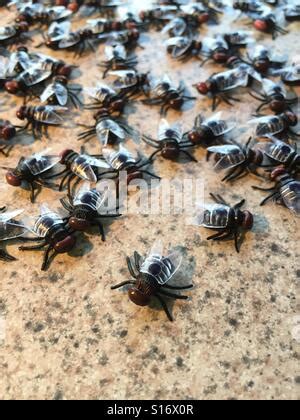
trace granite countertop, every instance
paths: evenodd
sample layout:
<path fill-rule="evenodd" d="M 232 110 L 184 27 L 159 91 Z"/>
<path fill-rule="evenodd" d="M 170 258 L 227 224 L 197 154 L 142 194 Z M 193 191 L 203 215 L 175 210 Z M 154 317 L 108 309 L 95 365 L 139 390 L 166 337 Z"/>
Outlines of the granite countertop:
<path fill-rule="evenodd" d="M 205 151 L 199 147 L 195 154 L 200 163 L 173 163 L 158 159 L 153 167 L 164 178 L 201 176 L 205 182 L 207 194 L 217 192 L 233 203 L 246 197 L 247 207 L 256 216 L 253 232 L 247 234 L 240 255 L 236 254 L 231 242 L 213 244 L 206 241 L 209 231 L 193 226 L 186 226 L 179 216 L 125 216 L 108 227 L 107 240 L 104 244 L 96 232 L 83 235 L 82 240 L 71 254 L 58 256 L 47 273 L 40 272 L 41 252 L 20 253 L 15 243 L 7 248 L 19 261 L 9 264 L 1 262 L 0 301 L 0 399 L 295 399 L 299 397 L 299 338 L 300 318 L 297 311 L 297 285 L 300 277 L 299 256 L 299 221 L 285 209 L 271 204 L 261 208 L 259 204 L 263 196 L 250 187 L 260 182 L 251 175 L 233 186 L 221 183 L 219 176 L 205 160 Z M 185 282 L 194 282 L 195 288 L 189 293 L 190 301 L 171 304 L 175 322 L 171 323 L 157 304 L 141 309 L 130 302 L 124 290 L 110 291 L 111 285 L 128 279 L 125 257 L 136 251 L 145 255 L 157 237 L 162 237 L 166 245 L 181 249 L 185 259 L 180 275 Z M 166 56 L 160 34 L 151 32 L 142 36 L 141 42 L 146 48 L 137 50 L 139 69 L 160 75 L 168 71 L 177 81 L 183 80 L 189 91 L 194 94 L 192 85 L 221 69 L 210 64 L 200 69 L 198 61 L 192 60 L 181 66 Z M 19 157 L 51 146 L 55 152 L 71 147 L 78 148 L 76 122 L 91 121 L 91 111 L 72 112 L 68 128 L 50 130 L 51 140 L 27 141 L 15 148 L 7 160 L 1 157 L 1 165 L 14 166 Z M 13 208 L 23 208 L 32 214 L 37 211 L 40 203 L 47 202 L 54 205 L 63 195 L 45 188 L 34 206 L 29 203 L 27 191 L 3 185 L 1 189 L 1 204 Z M 77 60 L 72 53 L 43 51 L 80 66 L 76 83 L 90 86 L 101 77 L 97 64 L 103 55 L 103 46 L 99 46 L 97 56 L 89 53 Z M 130 124 L 145 133 L 155 136 L 159 119 L 159 110 L 137 103 L 127 109 Z M 210 115 L 210 101 L 199 97 L 195 102 L 188 102 L 182 114 L 170 111 L 169 121 L 181 120 L 186 130 L 191 129 L 196 114 Z M 299 24 L 290 24 L 290 33 L 272 43 L 269 37 L 256 34 L 257 39 L 292 56 L 299 54 Z M 243 101 L 232 109 L 221 105 L 225 117 L 235 117 L 242 127 L 258 105 L 246 92 L 240 95 Z M 16 123 L 15 110 L 22 100 L 0 92 L 0 118 L 12 119 Z M 212 26 L 202 31 L 203 35 L 233 28 L 225 18 L 221 26 Z M 86 145 L 90 153 L 100 153 L 98 141 L 93 140 Z M 1 8 L 1 24 L 12 20 L 12 16 Z M 236 131 L 236 140 L 246 141 L 247 133 Z M 151 148 L 142 146 L 144 153 L 149 156 Z"/>

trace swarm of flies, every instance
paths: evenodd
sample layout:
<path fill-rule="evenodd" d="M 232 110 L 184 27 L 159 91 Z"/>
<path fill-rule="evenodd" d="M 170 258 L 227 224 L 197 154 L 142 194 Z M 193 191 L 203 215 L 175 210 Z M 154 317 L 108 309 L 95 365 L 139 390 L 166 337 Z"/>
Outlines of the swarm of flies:
<path fill-rule="evenodd" d="M 212 146 L 207 149 L 207 160 L 209 160 L 210 156 L 214 154 L 215 164 L 214 169 L 218 172 L 223 171 L 227 171 L 226 176 L 221 180 L 231 182 L 240 179 L 250 173 L 260 176 L 256 170 L 262 165 L 264 158 L 263 152 L 250 146 L 252 138 L 251 137 L 245 146 L 237 143 L 220 146 Z"/>
<path fill-rule="evenodd" d="M 261 102 L 261 104 L 256 110 L 257 113 L 264 108 L 269 107 L 271 111 L 275 112 L 277 114 L 281 113 L 287 110 L 292 111 L 291 106 L 298 103 L 298 97 L 294 95 L 294 98 L 289 98 L 286 90 L 282 83 L 276 83 L 268 79 L 262 79 L 262 92 L 249 92 L 250 95 Z"/>
<path fill-rule="evenodd" d="M 170 109 L 179 111 L 183 106 L 186 100 L 193 100 L 196 98 L 188 96 L 184 94 L 185 89 L 182 83 L 177 87 L 166 74 L 160 79 L 153 78 L 149 80 L 150 87 L 147 99 L 142 100 L 143 103 L 147 105 L 159 105 L 161 108 L 161 115 L 165 116 Z"/>
<path fill-rule="evenodd" d="M 242 240 L 245 232 L 250 230 L 253 228 L 254 218 L 252 214 L 248 211 L 242 211 L 241 208 L 245 203 L 245 199 L 233 206 L 230 205 L 219 195 L 210 194 L 216 204 L 208 204 L 204 203 L 198 205 L 197 214 L 195 220 L 195 224 L 209 229 L 216 230 L 217 233 L 207 238 L 207 240 L 220 241 L 226 241 L 234 238 L 235 248 L 238 253 L 240 252 L 240 243 Z"/>
<path fill-rule="evenodd" d="M 90 183 L 86 182 L 79 189 L 74 196 L 70 196 L 60 200 L 61 204 L 68 213 L 66 218 L 68 225 L 72 231 L 79 232 L 85 232 L 93 226 L 97 226 L 99 230 L 102 240 L 105 241 L 105 236 L 104 227 L 102 221 L 109 218 L 117 218 L 121 216 L 120 214 L 114 214 L 108 211 L 108 210 L 105 206 L 107 198 L 106 194 L 102 193 L 95 188 L 91 187 Z"/>
<path fill-rule="evenodd" d="M 15 240 L 22 237 L 27 231 L 26 227 L 19 221 L 17 219 L 20 214 L 22 214 L 23 210 L 19 210 L 8 212 L 5 207 L 0 208 L 0 244 L 1 242 L 0 249 L 0 260 L 8 262 L 17 260 L 16 258 L 9 254 L 4 247 L 4 243 Z"/>
<path fill-rule="evenodd" d="M 3 167 L 3 169 L 7 170 L 6 176 L 6 180 L 8 184 L 14 187 L 20 187 L 24 184 L 27 184 L 30 188 L 31 192 L 30 197 L 32 203 L 34 202 L 37 194 L 43 186 L 53 188 L 54 185 L 49 181 L 55 176 L 54 169 L 61 159 L 56 156 L 49 155 L 49 150 L 46 150 L 28 157 L 22 157 L 15 168 L 11 168 Z"/>
<path fill-rule="evenodd" d="M 153 147 L 157 150 L 150 156 L 149 161 L 152 161 L 156 155 L 160 154 L 164 159 L 171 160 L 178 160 L 180 154 L 184 155 L 191 161 L 197 162 L 197 160 L 190 154 L 188 150 L 196 146 L 190 141 L 185 139 L 181 124 L 177 123 L 171 126 L 164 118 L 160 124 L 158 132 L 158 138 L 154 139 L 146 135 L 143 135 L 142 138 L 146 143 Z"/>
<path fill-rule="evenodd" d="M 168 282 L 173 278 L 180 267 L 182 261 L 182 257 L 178 252 L 174 252 L 165 257 L 163 253 L 163 247 L 160 242 L 156 242 L 152 248 L 147 258 L 145 259 L 135 251 L 133 261 L 127 256 L 127 263 L 129 271 L 133 279 L 128 281 L 123 282 L 115 286 L 112 286 L 112 291 L 128 285 L 129 286 L 128 293 L 129 299 L 135 304 L 142 307 L 150 304 L 152 298 L 156 298 L 162 306 L 169 320 L 173 322 L 173 318 L 167 305 L 164 298 L 187 300 L 188 297 L 173 292 L 194 288 L 192 285 L 183 286 L 169 285 Z"/>

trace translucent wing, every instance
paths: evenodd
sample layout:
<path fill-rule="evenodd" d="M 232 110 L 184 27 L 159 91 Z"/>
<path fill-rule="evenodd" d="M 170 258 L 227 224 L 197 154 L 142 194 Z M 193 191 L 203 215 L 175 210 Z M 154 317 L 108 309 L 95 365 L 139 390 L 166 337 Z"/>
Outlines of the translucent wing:
<path fill-rule="evenodd" d="M 106 30 L 108 20 L 103 18 L 99 18 L 97 19 L 91 19 L 87 20 L 88 27 L 92 30 L 94 34 L 101 34 L 105 32 Z"/>
<path fill-rule="evenodd" d="M 126 140 L 126 136 L 125 132 L 121 126 L 116 122 L 110 119 L 105 119 L 97 124 L 96 128 L 96 132 L 99 139 L 103 146 L 105 146 L 108 144 L 109 138 L 112 135 L 116 136 L 120 141 Z"/>
<path fill-rule="evenodd" d="M 56 21 L 70 17 L 72 15 L 72 11 L 68 10 L 66 7 L 62 6 L 54 6 L 52 7 L 47 9 L 48 17 L 49 15 L 51 21 Z"/>
<path fill-rule="evenodd" d="M 228 33 L 227 32 L 226 37 L 231 45 L 240 46 L 246 45 L 252 43 L 254 39 L 253 37 L 253 33 L 248 31 L 236 31 L 238 32 L 234 32 Z"/>
<path fill-rule="evenodd" d="M 175 87 L 169 76 L 166 73 L 161 79 L 157 78 L 150 78 L 150 86 L 153 91 L 157 89 L 162 84 L 169 88 L 174 87 Z"/>
<path fill-rule="evenodd" d="M 217 48 L 221 47 L 222 48 L 227 49 L 229 48 L 227 43 L 224 39 L 224 38 L 220 36 L 216 36 L 215 38 L 205 38 L 203 43 L 204 45 L 204 49 L 208 51 L 213 51 Z"/>
<path fill-rule="evenodd" d="M 276 83 L 269 79 L 263 79 L 262 82 L 264 92 L 269 96 L 274 93 L 278 93 L 283 95 L 285 98 L 287 95 L 287 93 L 285 88 L 282 83 Z"/>
<path fill-rule="evenodd" d="M 63 115 L 68 109 L 64 107 L 58 106 L 54 106 L 46 105 L 48 106 L 38 107 L 35 114 L 35 119 L 38 121 L 49 124 L 54 125 L 59 125 L 63 123 L 64 121 Z"/>
<path fill-rule="evenodd" d="M 300 182 L 295 180 L 291 182 L 286 186 L 281 188 L 281 196 L 284 202 L 284 203 L 295 215 L 299 217 L 300 215 Z"/>
<path fill-rule="evenodd" d="M 51 149 L 47 149 L 42 152 L 33 155 L 24 161 L 24 162 L 32 174 L 36 176 L 37 175 L 41 174 L 51 169 L 57 164 L 61 161 L 59 156 L 52 156 L 48 155 Z"/>
<path fill-rule="evenodd" d="M 171 31 L 176 37 L 178 36 L 182 36 L 186 31 L 188 27 L 186 22 L 184 19 L 180 18 L 175 18 L 170 22 L 163 28 L 162 33 L 165 34 Z"/>
<path fill-rule="evenodd" d="M 85 93 L 92 98 L 99 100 L 101 100 L 101 97 L 104 101 L 107 96 L 114 96 L 117 94 L 115 90 L 114 90 L 110 87 L 106 85 L 98 82 L 96 87 L 85 87 L 84 90 Z"/>
<path fill-rule="evenodd" d="M 52 72 L 50 71 L 45 71 L 38 66 L 35 66 L 28 69 L 21 73 L 19 77 L 26 86 L 30 87 L 42 82 L 49 78 L 52 74 Z"/>
<path fill-rule="evenodd" d="M 166 46 L 168 47 L 172 47 L 172 55 L 174 58 L 178 58 L 185 54 L 191 46 L 193 41 L 191 38 L 187 37 L 178 36 L 178 37 L 171 38 L 167 41 L 166 42 Z"/>
<path fill-rule="evenodd" d="M 269 49 L 266 47 L 262 45 L 253 43 L 254 44 L 249 45 L 248 47 L 248 51 L 249 57 L 253 60 L 257 59 L 258 58 L 268 58 L 269 56 Z"/>
<path fill-rule="evenodd" d="M 24 210 L 23 209 L 21 210 L 17 210 L 9 212 L 1 213 L 0 214 L 0 223 L 6 223 L 11 220 L 15 218 L 21 214 L 22 214 Z"/>
<path fill-rule="evenodd" d="M 118 89 L 122 89 L 134 86 L 137 84 L 137 75 L 136 71 L 132 70 L 121 70 L 117 71 L 110 71 L 108 74 L 116 78 L 112 85 Z"/>
<path fill-rule="evenodd" d="M 226 206 L 222 204 L 214 204 L 198 203 L 196 213 L 195 222 L 198 226 L 202 226 L 209 229 L 222 229 L 227 227 L 229 217 L 230 207 Z"/>
<path fill-rule="evenodd" d="M 158 242 L 152 249 L 150 254 L 143 263 L 140 271 L 143 273 L 148 275 L 155 279 L 155 280 L 159 285 L 163 285 L 167 283 L 175 274 L 179 268 L 181 264 L 182 258 L 179 252 L 175 252 L 166 257 L 163 257 L 162 252 L 161 243 Z"/>
<path fill-rule="evenodd" d="M 71 33 L 70 33 L 62 39 L 60 40 L 59 44 L 59 48 L 63 49 L 66 48 L 70 48 L 80 43 L 81 39 L 80 33 L 78 32 L 73 32 Z"/>
<path fill-rule="evenodd" d="M 84 182 L 83 184 L 78 191 L 75 197 L 73 202 L 74 206 L 78 206 L 82 205 L 90 207 L 92 210 L 97 211 L 101 208 L 103 204 L 106 200 L 107 196 L 106 194 L 102 194 L 95 189 L 91 188 L 91 186 L 89 182 Z"/>
<path fill-rule="evenodd" d="M 105 169 L 109 169 L 110 168 L 108 164 L 103 160 L 98 159 L 88 155 L 84 155 L 85 161 L 90 165 L 99 168 Z"/>
<path fill-rule="evenodd" d="M 158 139 L 160 140 L 164 140 L 168 138 L 169 138 L 176 140 L 179 144 L 181 141 L 183 136 L 183 132 L 182 127 L 180 123 L 177 123 L 170 125 L 166 119 L 162 119 L 159 126 L 158 135 Z"/>
<path fill-rule="evenodd" d="M 19 51 L 12 53 L 9 59 L 7 70 L 9 74 L 13 74 L 17 65 L 22 66 L 20 67 L 24 70 L 30 67 L 31 63 L 30 57 L 29 56 L 27 52 L 23 51 Z"/>
<path fill-rule="evenodd" d="M 46 204 L 42 204 L 40 210 L 40 215 L 36 221 L 32 229 L 29 229 L 39 237 L 44 238 L 49 232 L 53 227 L 62 224 L 63 226 L 64 222 L 61 216 L 57 213 L 49 209 L 48 205 Z"/>
<path fill-rule="evenodd" d="M 226 121 L 222 119 L 222 112 L 219 112 L 214 115 L 208 119 L 203 122 L 202 125 L 209 127 L 209 128 L 213 133 L 216 137 L 226 134 L 231 131 L 236 127 L 236 123 L 232 121 Z"/>
<path fill-rule="evenodd" d="M 79 155 L 74 161 L 71 165 L 71 171 L 79 177 L 79 178 L 95 183 L 97 182 L 97 177 L 95 172 L 92 166 L 94 162 L 92 157 L 85 155 Z"/>
<path fill-rule="evenodd" d="M 208 152 L 216 154 L 220 158 L 215 166 L 215 171 L 220 171 L 233 168 L 239 165 L 245 161 L 246 157 L 242 149 L 236 145 L 226 145 L 222 146 L 218 146 L 210 147 L 207 150 Z"/>
<path fill-rule="evenodd" d="M 17 217 L 24 211 L 22 210 L 15 210 L 17 211 L 8 212 L 0 214 L 0 241 L 8 240 L 17 238 L 23 235 L 26 231 L 26 227 L 14 219 Z"/>
<path fill-rule="evenodd" d="M 53 41 L 59 41 L 63 39 L 65 37 L 69 35 L 71 28 L 71 23 L 67 21 L 61 23 L 55 22 L 52 23 L 49 28 L 48 33 L 49 38 Z"/>
<path fill-rule="evenodd" d="M 283 164 L 287 163 L 292 155 L 294 155 L 295 151 L 291 146 L 277 139 L 273 138 L 272 137 L 273 142 L 267 142 L 259 143 L 257 144 L 257 148 L 262 151 L 270 158 L 277 161 L 278 162 Z"/>
<path fill-rule="evenodd" d="M 118 44 L 113 46 L 107 45 L 105 48 L 105 54 L 107 61 L 110 61 L 114 59 L 126 60 L 127 56 L 127 54 L 126 50 L 124 46 L 120 44 Z"/>
<path fill-rule="evenodd" d="M 250 124 L 255 124 L 257 125 L 256 130 L 256 135 L 262 137 L 266 136 L 267 138 L 268 136 L 277 134 L 283 131 L 285 128 L 284 120 L 282 118 L 275 116 L 266 116 L 249 121 Z"/>
<path fill-rule="evenodd" d="M 233 69 L 235 70 L 226 71 L 228 72 L 219 73 L 212 77 L 212 78 L 216 83 L 220 91 L 225 91 L 237 88 L 238 87 L 246 87 L 248 84 L 249 76 L 247 72 L 247 71 L 240 69 Z"/>
<path fill-rule="evenodd" d="M 121 170 L 124 164 L 126 163 L 130 163 L 134 164 L 136 163 L 136 159 L 132 153 L 130 152 L 121 144 L 118 151 L 116 151 L 110 148 L 104 148 L 102 151 L 103 155 L 109 166 L 116 170 Z"/>
<path fill-rule="evenodd" d="M 296 82 L 300 80 L 300 65 L 295 65 L 279 70 L 274 70 L 272 73 L 272 75 L 277 76 L 282 76 L 283 80 L 289 82 Z"/>
<path fill-rule="evenodd" d="M 47 87 L 41 95 L 40 98 L 41 102 L 44 103 L 48 101 L 48 99 L 54 96 L 59 104 L 59 105 L 64 106 L 67 104 L 68 100 L 68 92 L 66 88 L 63 84 L 55 82 L 51 84 L 47 86 Z"/>
<path fill-rule="evenodd" d="M 16 35 L 16 30 L 14 26 L 3 26 L 5 27 L 0 27 L 0 41 L 3 40 L 5 40 L 11 38 Z"/>

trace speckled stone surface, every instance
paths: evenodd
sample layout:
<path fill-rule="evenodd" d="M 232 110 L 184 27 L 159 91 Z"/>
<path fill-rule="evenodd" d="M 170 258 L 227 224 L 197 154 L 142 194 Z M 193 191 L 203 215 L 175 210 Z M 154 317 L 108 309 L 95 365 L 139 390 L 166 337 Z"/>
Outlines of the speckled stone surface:
<path fill-rule="evenodd" d="M 178 216 L 125 216 L 109 226 L 106 243 L 102 243 L 96 232 L 85 235 L 71 255 L 58 256 L 47 273 L 40 272 L 42 253 L 20 253 L 16 244 L 10 244 L 7 249 L 20 260 L 10 264 L 1 263 L 0 298 L 0 399 L 295 399 L 299 397 L 299 318 L 297 314 L 297 284 L 300 278 L 299 255 L 299 221 L 285 209 L 270 204 L 263 208 L 258 205 L 263 195 L 250 189 L 258 180 L 250 176 L 232 186 L 221 183 L 211 164 L 205 162 L 205 151 L 200 149 L 196 153 L 199 163 L 171 163 L 158 159 L 154 169 L 163 177 L 202 176 L 206 184 L 206 196 L 212 191 L 219 193 L 232 203 L 246 197 L 248 207 L 255 215 L 255 229 L 247 235 L 240 255 L 236 254 L 231 242 L 216 244 L 206 242 L 208 231 L 192 226 L 186 226 Z M 178 277 L 187 282 L 193 281 L 195 288 L 189 293 L 191 301 L 170 303 L 176 322 L 170 323 L 159 306 L 154 303 L 150 308 L 140 308 L 130 303 L 124 290 L 111 292 L 110 286 L 129 278 L 125 258 L 136 250 L 145 255 L 157 237 L 162 237 L 167 245 L 181 248 L 186 261 Z M 190 93 L 194 93 L 192 85 L 219 69 L 211 65 L 201 68 L 196 60 L 180 66 L 166 57 L 160 34 L 146 33 L 141 40 L 146 50 L 137 50 L 140 70 L 148 70 L 157 75 L 167 72 L 179 81 L 184 81 Z M 68 147 L 78 148 L 76 122 L 91 121 L 92 112 L 72 113 L 67 129 L 50 130 L 51 140 L 27 141 L 15 148 L 8 159 L 1 158 L 0 165 L 15 166 L 19 157 L 51 146 L 55 152 Z M 45 189 L 33 207 L 28 200 L 28 192 L 2 185 L 1 205 L 20 208 L 37 215 L 39 204 L 46 201 L 55 206 L 63 194 Z M 70 53 L 60 52 L 51 54 L 80 66 L 80 74 L 75 82 L 89 87 L 101 77 L 97 63 L 104 54 L 101 45 L 96 57 L 88 53 L 78 60 Z M 136 104 L 128 109 L 129 122 L 144 133 L 155 135 L 159 119 L 158 109 Z M 182 113 L 169 113 L 170 122 L 181 119 L 186 129 L 190 128 L 197 113 L 210 114 L 209 101 L 199 97 L 195 102 L 189 102 Z M 273 43 L 265 36 L 265 43 L 291 55 L 299 54 L 299 25 L 291 24 L 289 34 Z M 242 127 L 258 105 L 244 91 L 241 95 L 243 102 L 232 110 L 223 105 L 224 115 L 236 117 Z M 0 118 L 10 118 L 16 123 L 15 109 L 22 101 L 0 92 Z M 233 25 L 224 19 L 222 27 L 210 26 L 209 33 L 230 29 Z M 246 141 L 248 135 L 244 129 L 235 132 L 236 140 Z M 96 139 L 86 145 L 89 152 L 100 151 Z M 1 25 L 11 20 L 11 16 L 1 10 Z M 147 156 L 151 148 L 140 146 Z M 209 32 L 202 29 L 203 36 Z"/>

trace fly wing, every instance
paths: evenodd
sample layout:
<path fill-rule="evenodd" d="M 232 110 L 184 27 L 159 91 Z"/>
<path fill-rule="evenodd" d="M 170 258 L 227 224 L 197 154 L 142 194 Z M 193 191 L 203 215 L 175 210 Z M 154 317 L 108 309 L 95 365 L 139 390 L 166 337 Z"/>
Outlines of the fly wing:
<path fill-rule="evenodd" d="M 110 119 L 105 119 L 97 124 L 96 128 L 96 132 L 99 139 L 103 146 L 107 145 L 109 140 L 109 136 L 112 134 L 122 141 L 125 140 L 126 136 L 125 132 L 121 126 L 116 122 Z"/>
<path fill-rule="evenodd" d="M 0 223 L 6 223 L 11 220 L 14 219 L 21 214 L 22 214 L 24 210 L 23 209 L 21 210 L 17 210 L 9 212 L 1 213 L 0 214 Z"/>
<path fill-rule="evenodd" d="M 177 253 L 170 254 L 167 258 L 163 256 L 163 246 L 161 241 L 159 240 L 153 246 L 149 255 L 145 260 L 141 268 L 140 272 L 146 274 L 155 280 L 158 284 L 163 286 L 165 284 L 172 278 L 178 269 L 181 263 L 181 259 L 179 254 Z"/>
<path fill-rule="evenodd" d="M 192 39 L 188 37 L 179 36 L 177 37 L 171 38 L 165 43 L 167 47 L 172 47 L 172 54 L 173 58 L 178 58 L 185 54 L 191 46 L 193 41 L 192 40 Z"/>
<path fill-rule="evenodd" d="M 292 154 L 294 154 L 295 150 L 289 145 L 273 137 L 272 138 L 272 142 L 264 142 L 258 143 L 256 147 L 263 152 L 270 158 L 277 161 L 278 162 L 283 164 L 287 163 Z"/>
<path fill-rule="evenodd" d="M 61 23 L 55 22 L 53 22 L 50 26 L 48 31 L 48 35 L 52 42 L 53 41 L 59 41 L 69 35 L 71 28 L 71 22 L 67 21 Z"/>
<path fill-rule="evenodd" d="M 47 12 L 49 17 L 50 17 L 51 21 L 56 21 L 64 19 L 66 19 L 72 15 L 72 11 L 63 6 L 52 6 L 54 7 L 47 8 Z"/>
<path fill-rule="evenodd" d="M 296 82 L 300 80 L 300 65 L 294 65 L 284 69 L 276 70 L 275 69 L 272 73 L 272 75 L 277 76 L 282 76 L 283 80 L 289 82 Z"/>
<path fill-rule="evenodd" d="M 209 37 L 205 38 L 203 42 L 204 50 L 208 52 L 210 51 L 214 51 L 216 48 L 221 47 L 227 49 L 228 49 L 228 45 L 224 38 L 218 36 L 215 38 L 211 38 Z"/>
<path fill-rule="evenodd" d="M 115 90 L 105 84 L 101 83 L 97 83 L 97 86 L 95 87 L 86 87 L 84 88 L 84 92 L 89 96 L 94 99 L 99 99 L 99 96 L 103 96 L 103 98 L 109 95 L 112 96 L 116 95 L 117 94 Z"/>
<path fill-rule="evenodd" d="M 276 135 L 276 134 L 281 132 L 285 127 L 283 120 L 276 116 L 267 116 L 265 117 L 257 118 L 249 121 L 249 124 L 255 124 L 257 125 L 256 130 L 256 135 L 259 137 L 264 137 L 264 136 L 268 137 L 271 135 Z"/>
<path fill-rule="evenodd" d="M 31 61 L 29 56 L 27 52 L 23 51 L 17 51 L 19 52 L 12 53 L 10 57 L 9 58 L 8 66 L 7 68 L 8 74 L 13 74 L 15 69 L 17 65 L 20 65 L 23 70 L 27 69 L 31 66 Z"/>
<path fill-rule="evenodd" d="M 215 171 L 220 171 L 224 170 L 231 169 L 239 165 L 245 161 L 246 157 L 243 151 L 239 146 L 235 145 L 225 145 L 223 146 L 219 146 L 209 147 L 207 150 L 208 152 L 216 154 L 219 158 L 219 159 L 215 166 Z"/>
<path fill-rule="evenodd" d="M 65 86 L 64 86 L 60 83 L 55 82 L 51 84 L 47 86 L 47 87 L 41 95 L 40 98 L 41 102 L 44 103 L 48 101 L 48 99 L 54 96 L 59 104 L 59 105 L 64 106 L 67 104 L 68 100 L 68 92 Z"/>
<path fill-rule="evenodd" d="M 30 87 L 38 84 L 44 81 L 50 77 L 52 73 L 51 71 L 44 71 L 43 69 L 39 68 L 39 64 L 26 70 L 20 74 L 19 78 L 24 82 L 26 86 Z"/>
<path fill-rule="evenodd" d="M 233 130 L 236 126 L 236 124 L 233 120 L 225 121 L 222 117 L 222 112 L 218 112 L 210 118 L 206 120 L 201 124 L 210 128 L 209 129 L 213 132 L 214 136 L 221 136 L 226 134 Z"/>
<path fill-rule="evenodd" d="M 300 217 L 300 182 L 295 180 L 291 182 L 288 185 L 281 188 L 281 196 L 285 205 L 297 216 Z"/>
<path fill-rule="evenodd" d="M 159 126 L 158 135 L 158 139 L 160 140 L 164 140 L 167 138 L 171 138 L 175 140 L 179 143 L 180 143 L 183 137 L 183 132 L 182 127 L 180 123 L 176 123 L 171 125 L 169 123 L 166 119 L 162 119 Z"/>
<path fill-rule="evenodd" d="M 220 91 L 225 91 L 233 89 L 240 87 L 246 87 L 248 83 L 249 77 L 249 76 L 246 70 L 242 69 L 238 68 L 240 69 L 236 69 L 221 73 L 218 74 L 214 76 L 213 77 Z"/>
<path fill-rule="evenodd" d="M 37 121 L 52 125 L 59 125 L 63 123 L 64 121 L 63 115 L 68 109 L 64 107 L 58 106 L 52 106 L 48 105 L 50 106 L 44 106 L 37 109 L 35 116 L 35 118 Z"/>
<path fill-rule="evenodd" d="M 59 48 L 63 49 L 66 48 L 70 48 L 80 43 L 81 39 L 79 32 L 74 32 L 70 33 L 62 39 L 60 40 L 59 44 Z"/>
<path fill-rule="evenodd" d="M 107 45 L 105 48 L 105 54 L 107 61 L 112 61 L 110 60 L 117 59 L 126 60 L 127 56 L 127 54 L 126 50 L 124 46 L 120 44 L 116 44 L 118 45 L 110 46 L 112 45 Z"/>
<path fill-rule="evenodd" d="M 276 83 L 269 79 L 264 78 L 262 81 L 263 89 L 267 96 L 269 96 L 274 92 L 282 94 L 285 98 L 287 95 L 287 93 L 285 88 L 283 84 L 279 82 L 280 83 Z"/>
<path fill-rule="evenodd" d="M 16 35 L 16 30 L 14 26 L 3 26 L 5 27 L 0 27 L 0 41 L 3 40 L 5 40 L 11 38 Z"/>
<path fill-rule="evenodd" d="M 0 218 L 0 241 L 3 241 L 20 237 L 27 231 L 27 228 L 21 224 L 20 224 L 16 221 L 12 221 L 4 223 L 2 223 Z"/>
<path fill-rule="evenodd" d="M 99 35 L 105 32 L 107 24 L 107 19 L 103 18 L 99 18 L 97 19 L 88 19 L 87 22 L 88 27 L 92 30 L 94 34 Z"/>
<path fill-rule="evenodd" d="M 221 229 L 226 227 L 227 225 L 230 208 L 228 206 L 221 204 L 207 204 L 202 202 L 197 204 L 196 213 L 194 221 L 194 225 L 202 226 L 209 229 Z"/>
<path fill-rule="evenodd" d="M 104 160 L 98 159 L 88 155 L 84 155 L 85 161 L 91 166 L 92 166 L 103 169 L 109 169 L 110 167 Z"/>
<path fill-rule="evenodd" d="M 137 82 L 137 75 L 136 71 L 132 70 L 121 70 L 117 71 L 111 71 L 107 74 L 117 78 L 116 79 L 113 83 L 113 86 L 118 89 L 124 89 L 130 87 L 135 86 Z"/>
<path fill-rule="evenodd" d="M 171 21 L 162 29 L 162 33 L 165 34 L 169 32 L 171 30 L 174 35 L 175 36 L 181 36 L 186 32 L 187 28 L 187 24 L 184 19 L 180 18 L 176 18 Z"/>
<path fill-rule="evenodd" d="M 27 159 L 24 162 L 32 174 L 36 176 L 45 172 L 51 169 L 57 164 L 61 161 L 59 156 L 52 156 L 48 155 L 51 149 L 47 149 L 42 152 L 33 155 Z"/>

